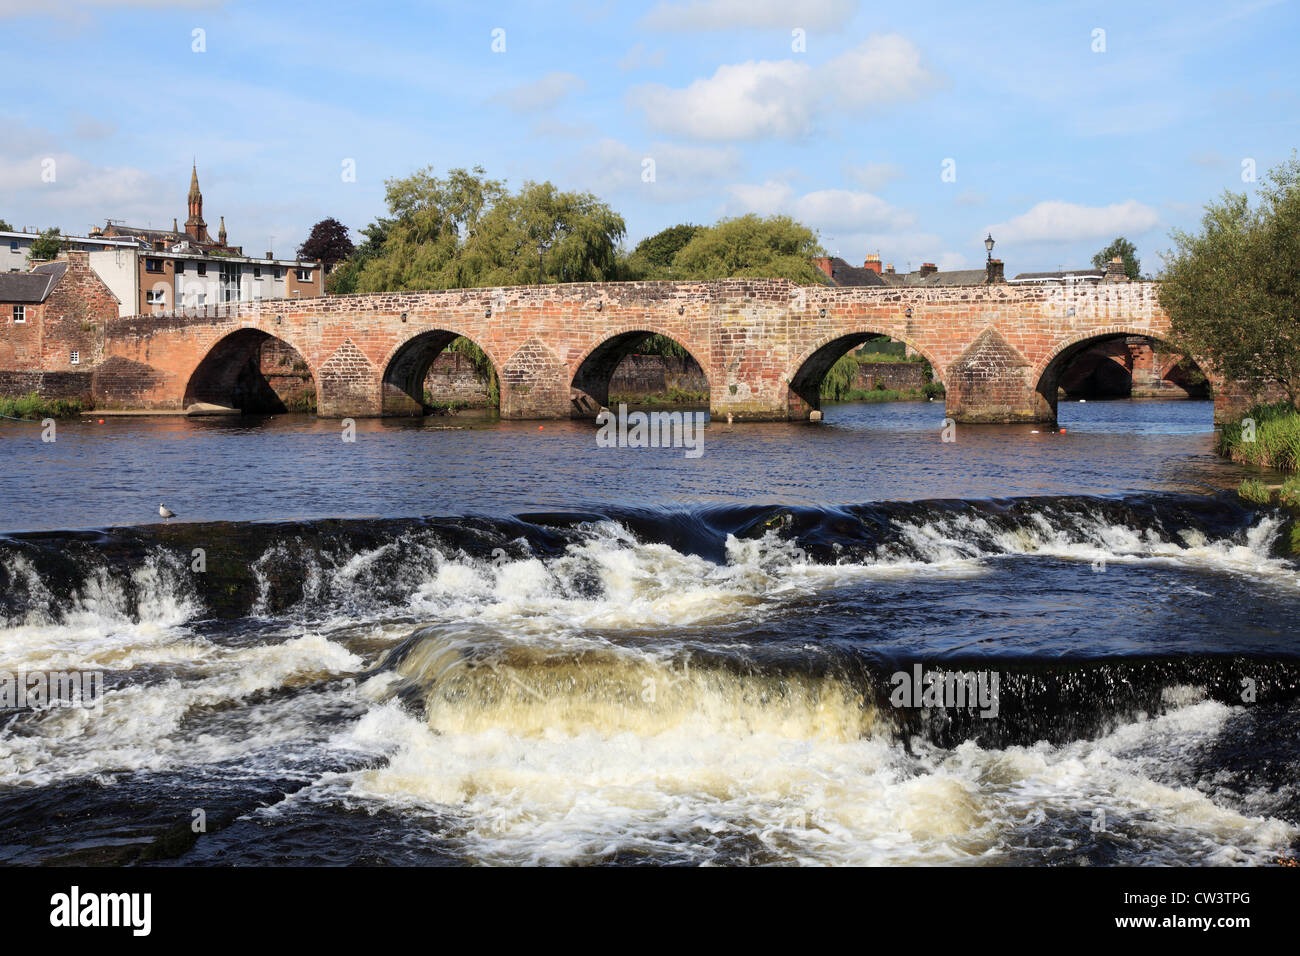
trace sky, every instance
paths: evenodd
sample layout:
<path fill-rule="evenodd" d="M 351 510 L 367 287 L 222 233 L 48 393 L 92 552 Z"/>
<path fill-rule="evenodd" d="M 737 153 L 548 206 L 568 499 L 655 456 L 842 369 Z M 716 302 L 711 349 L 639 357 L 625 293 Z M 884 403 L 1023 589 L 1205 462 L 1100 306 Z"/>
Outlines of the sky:
<path fill-rule="evenodd" d="M 7 86 L 0 98 L 0 220 L 82 234 L 108 218 L 158 227 L 185 220 L 191 161 L 197 161 L 210 231 L 224 215 L 230 241 L 251 254 L 291 255 L 317 220 L 332 216 L 356 230 L 385 213 L 384 181 L 420 170 L 479 166 L 515 187 L 528 179 L 595 193 L 626 218 L 628 246 L 670 225 L 749 213 L 788 213 L 816 230 L 827 251 L 859 265 L 872 252 L 902 272 L 932 261 L 944 269 L 980 267 L 988 232 L 1008 273 L 1089 266 L 1092 255 L 1119 234 L 1136 242 L 1145 274 L 1157 274 L 1173 228 L 1195 228 L 1204 204 L 1228 190 L 1243 191 L 1300 144 L 1300 0 L 1244 2 L 871 4 L 848 0 L 680 0 L 638 4 L 585 0 L 526 3 L 252 3 L 235 0 L 0 0 L 0 46 Z"/>

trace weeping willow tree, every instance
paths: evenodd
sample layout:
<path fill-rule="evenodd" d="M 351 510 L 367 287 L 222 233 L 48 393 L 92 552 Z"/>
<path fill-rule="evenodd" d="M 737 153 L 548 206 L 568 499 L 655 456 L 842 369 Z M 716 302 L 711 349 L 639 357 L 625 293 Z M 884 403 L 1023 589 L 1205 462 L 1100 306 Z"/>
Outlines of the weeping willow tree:
<path fill-rule="evenodd" d="M 447 347 L 445 351 L 460 353 L 470 360 L 479 380 L 487 384 L 489 401 L 493 405 L 499 405 L 500 397 L 499 384 L 495 368 L 486 353 L 467 337 L 457 337 Z"/>
<path fill-rule="evenodd" d="M 820 388 L 820 395 L 823 400 L 840 401 L 855 389 L 859 363 L 851 351 L 839 358 L 830 368 L 823 379 Z"/>

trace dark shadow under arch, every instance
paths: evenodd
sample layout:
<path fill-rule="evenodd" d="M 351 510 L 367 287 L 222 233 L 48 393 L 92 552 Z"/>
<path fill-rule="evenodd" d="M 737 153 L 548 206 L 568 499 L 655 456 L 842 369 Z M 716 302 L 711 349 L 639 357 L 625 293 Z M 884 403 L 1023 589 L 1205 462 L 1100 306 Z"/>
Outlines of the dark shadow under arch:
<path fill-rule="evenodd" d="M 608 407 L 611 380 L 620 364 L 653 336 L 658 335 L 675 342 L 706 378 L 707 373 L 697 359 L 684 344 L 672 336 L 642 329 L 619 333 L 604 341 L 593 349 L 582 362 L 572 379 L 570 392 L 572 417 L 585 419 L 593 417 L 603 407 Z"/>
<path fill-rule="evenodd" d="M 1195 360 L 1158 336 L 1135 332 L 1109 332 L 1086 338 L 1065 347 L 1048 361 L 1036 384 L 1036 391 L 1055 413 L 1061 392 L 1068 398 L 1119 398 L 1137 395 L 1144 397 L 1178 397 L 1208 399 L 1211 391 L 1207 377 Z M 1144 346 L 1151 350 L 1152 364 L 1149 373 L 1144 369 L 1139 381 L 1134 380 L 1135 364 Z M 1182 355 L 1181 361 L 1170 358 Z"/>
<path fill-rule="evenodd" d="M 462 338 L 478 347 L 476 343 L 456 332 L 442 329 L 423 332 L 406 341 L 393 355 L 384 371 L 382 390 L 382 406 L 384 416 L 420 416 L 428 413 L 431 407 L 425 403 L 425 384 L 435 360 L 455 341 Z M 487 357 L 494 380 L 498 374 L 495 364 Z"/>
<path fill-rule="evenodd" d="M 811 411 L 821 409 L 821 385 L 827 374 L 839 359 L 862 344 L 882 336 L 898 342 L 885 332 L 861 331 L 840 336 L 822 345 L 804 360 L 789 381 L 789 410 L 792 418 L 804 418 Z M 932 360 L 909 343 L 903 343 L 926 358 L 934 375 L 938 375 Z"/>
<path fill-rule="evenodd" d="M 296 349 L 283 340 L 257 329 L 245 328 L 230 333 L 213 345 L 191 375 L 186 387 L 182 407 L 189 409 L 196 405 L 211 405 L 248 414 L 276 414 L 288 412 L 315 412 L 317 399 L 316 382 L 306 361 Z"/>

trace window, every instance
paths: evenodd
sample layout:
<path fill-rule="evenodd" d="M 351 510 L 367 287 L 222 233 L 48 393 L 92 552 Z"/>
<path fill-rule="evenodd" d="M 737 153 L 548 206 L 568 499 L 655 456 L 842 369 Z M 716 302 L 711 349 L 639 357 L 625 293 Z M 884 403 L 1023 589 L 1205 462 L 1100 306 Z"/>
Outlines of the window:
<path fill-rule="evenodd" d="M 74 350 L 70 354 L 70 364 L 75 365 L 79 364 L 79 351 Z"/>
<path fill-rule="evenodd" d="M 13 254 L 19 252 L 19 241 L 15 239 L 10 241 L 10 250 Z"/>
<path fill-rule="evenodd" d="M 152 273 L 160 273 L 164 271 L 163 262 L 161 259 L 153 258 L 146 258 L 146 271 Z"/>
<path fill-rule="evenodd" d="M 196 266 L 196 271 L 199 276 L 206 276 L 207 270 L 207 262 L 198 262 Z"/>
<path fill-rule="evenodd" d="M 312 270 L 309 268 L 299 268 L 297 271 L 297 281 L 302 282 L 310 282 L 312 278 Z"/>
<path fill-rule="evenodd" d="M 26 321 L 25 310 L 25 306 L 21 305 L 14 305 L 12 311 L 13 322 L 17 324 L 24 324 Z"/>
<path fill-rule="evenodd" d="M 175 270 L 176 274 L 184 274 L 185 270 L 185 264 L 184 260 L 178 260 L 175 264 Z"/>
<path fill-rule="evenodd" d="M 276 280 L 280 280 L 282 277 L 282 270 L 279 266 L 273 268 L 273 278 Z"/>
<path fill-rule="evenodd" d="M 157 290 L 147 290 L 146 297 L 147 304 L 157 305 L 165 303 L 165 290 L 159 289 Z"/>
<path fill-rule="evenodd" d="M 253 266 L 253 277 L 256 279 L 261 278 L 261 270 L 260 266 Z"/>

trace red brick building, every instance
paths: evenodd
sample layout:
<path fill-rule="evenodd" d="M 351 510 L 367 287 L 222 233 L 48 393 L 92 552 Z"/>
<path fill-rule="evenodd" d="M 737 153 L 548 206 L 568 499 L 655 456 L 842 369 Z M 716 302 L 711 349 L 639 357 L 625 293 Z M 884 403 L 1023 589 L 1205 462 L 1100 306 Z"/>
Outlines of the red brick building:
<path fill-rule="evenodd" d="M 119 300 L 88 264 L 89 253 L 74 251 L 55 261 L 36 266 L 31 272 L 0 274 L 0 394 L 19 395 L 35 392 L 46 398 L 91 398 L 93 370 L 103 357 L 106 323 L 118 316 Z"/>

